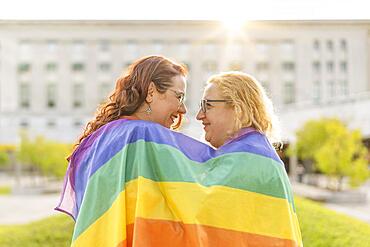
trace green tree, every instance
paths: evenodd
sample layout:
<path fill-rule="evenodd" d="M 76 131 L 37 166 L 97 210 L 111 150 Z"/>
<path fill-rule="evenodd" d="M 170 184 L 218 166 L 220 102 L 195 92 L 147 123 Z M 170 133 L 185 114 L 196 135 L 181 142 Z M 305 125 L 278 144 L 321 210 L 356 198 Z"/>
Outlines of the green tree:
<path fill-rule="evenodd" d="M 9 158 L 7 153 L 2 151 L 0 151 L 0 167 L 7 165 L 9 162 Z"/>
<path fill-rule="evenodd" d="M 30 165 L 34 167 L 38 170 L 44 175 L 50 176 L 54 176 L 60 178 L 64 176 L 67 167 L 67 163 L 66 158 L 71 151 L 72 146 L 71 145 L 48 140 L 47 140 L 41 136 L 36 137 L 34 140 L 30 140 L 26 134 L 22 132 L 21 137 L 21 143 L 17 155 L 17 159 L 24 164 Z"/>
<path fill-rule="evenodd" d="M 11 145 L 0 145 L 0 167 L 3 166 L 9 165 L 10 161 L 10 159 L 9 154 L 15 150 L 15 146 Z"/>
<path fill-rule="evenodd" d="M 296 144 L 292 146 L 288 152 L 291 155 L 294 151 L 300 159 L 310 159 L 314 161 L 316 169 L 332 178 L 337 183 L 336 190 L 340 189 L 344 177 L 348 177 L 352 186 L 357 186 L 364 182 L 370 175 L 368 167 L 367 154 L 368 151 L 361 141 L 361 134 L 359 130 L 349 130 L 342 122 L 337 119 L 310 120 L 301 128 L 296 132 L 297 140 Z"/>

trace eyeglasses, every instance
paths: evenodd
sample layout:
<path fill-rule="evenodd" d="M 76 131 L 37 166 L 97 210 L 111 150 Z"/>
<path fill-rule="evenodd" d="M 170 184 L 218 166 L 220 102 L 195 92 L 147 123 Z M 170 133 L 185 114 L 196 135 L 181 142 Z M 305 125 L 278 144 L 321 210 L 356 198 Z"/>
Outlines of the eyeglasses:
<path fill-rule="evenodd" d="M 206 113 L 207 109 L 207 103 L 210 102 L 231 102 L 231 100 L 218 100 L 206 99 L 202 99 L 200 102 L 200 108 L 203 113 Z"/>
<path fill-rule="evenodd" d="M 167 89 L 175 93 L 176 96 L 179 101 L 180 105 L 183 104 L 185 98 L 185 94 L 183 92 L 179 92 L 175 90 L 171 89 Z"/>

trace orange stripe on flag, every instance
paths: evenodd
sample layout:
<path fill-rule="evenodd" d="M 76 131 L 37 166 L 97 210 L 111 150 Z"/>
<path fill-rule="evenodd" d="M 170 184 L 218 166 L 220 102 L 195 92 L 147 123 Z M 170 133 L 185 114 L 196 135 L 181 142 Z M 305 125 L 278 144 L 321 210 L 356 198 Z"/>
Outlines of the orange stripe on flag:
<path fill-rule="evenodd" d="M 186 247 L 201 246 L 218 247 L 237 246 L 260 247 L 262 246 L 267 247 L 271 246 L 278 247 L 289 247 L 298 246 L 296 243 L 290 240 L 240 232 L 201 225 L 189 224 L 185 224 L 178 222 L 163 220 L 154 220 L 150 219 L 136 218 L 135 223 L 127 226 L 127 246 L 134 246 L 169 247 Z"/>

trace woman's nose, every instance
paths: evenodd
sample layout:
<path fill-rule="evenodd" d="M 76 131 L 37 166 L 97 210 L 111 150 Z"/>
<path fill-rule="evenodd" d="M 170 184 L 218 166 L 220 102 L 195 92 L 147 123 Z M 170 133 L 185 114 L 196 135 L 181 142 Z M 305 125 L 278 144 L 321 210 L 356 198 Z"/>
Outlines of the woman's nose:
<path fill-rule="evenodd" d="M 187 112 L 187 109 L 184 103 L 181 103 L 181 104 L 178 110 L 179 113 L 184 114 Z"/>
<path fill-rule="evenodd" d="M 204 112 L 200 109 L 199 109 L 197 114 L 196 117 L 197 120 L 202 120 L 205 116 Z"/>

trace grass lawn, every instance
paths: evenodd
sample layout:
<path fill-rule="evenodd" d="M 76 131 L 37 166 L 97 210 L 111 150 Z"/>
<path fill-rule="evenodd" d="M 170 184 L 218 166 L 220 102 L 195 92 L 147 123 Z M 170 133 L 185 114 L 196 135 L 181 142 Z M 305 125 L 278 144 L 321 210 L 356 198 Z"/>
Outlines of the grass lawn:
<path fill-rule="evenodd" d="M 325 208 L 318 203 L 297 197 L 296 200 L 297 211 L 301 227 L 304 245 L 306 247 L 370 247 L 370 224 L 365 223 L 347 216 L 337 213 Z M 52 217 L 26 225 L 16 226 L 0 226 L 0 246 L 20 246 L 24 247 L 45 246 L 51 246 L 55 247 L 62 246 L 69 246 L 73 227 L 73 220 L 66 216 L 62 215 Z"/>
<path fill-rule="evenodd" d="M 28 224 L 24 225 L 8 226 L 0 226 L 0 246 L 3 247 L 16 247 L 58 247 L 62 247 L 69 246 L 73 228 L 74 222 L 71 218 L 67 216 L 62 215 L 60 216 L 54 216 L 43 220 Z"/>
<path fill-rule="evenodd" d="M 302 234 L 303 242 L 305 247 L 370 247 L 370 224 L 358 220 L 342 214 L 337 213 L 322 206 L 318 203 L 305 199 L 295 197 L 296 206 Z"/>

